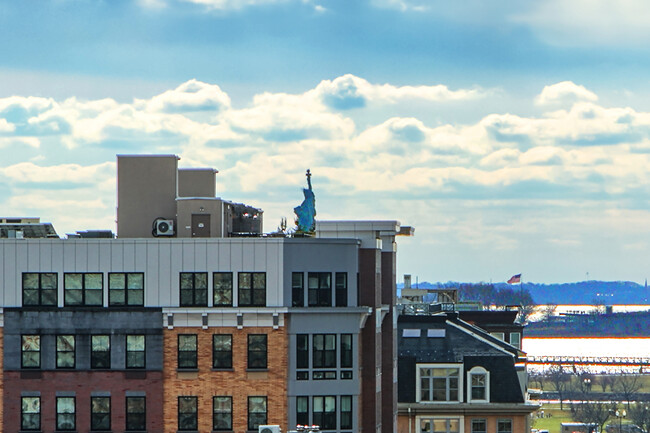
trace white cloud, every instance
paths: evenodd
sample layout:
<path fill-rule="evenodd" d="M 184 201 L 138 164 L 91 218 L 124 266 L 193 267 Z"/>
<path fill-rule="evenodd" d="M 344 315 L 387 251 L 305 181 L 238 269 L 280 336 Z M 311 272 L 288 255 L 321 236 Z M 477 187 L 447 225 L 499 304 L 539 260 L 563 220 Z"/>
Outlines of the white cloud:
<path fill-rule="evenodd" d="M 535 103 L 539 105 L 567 105 L 569 106 L 578 101 L 595 102 L 599 99 L 596 94 L 588 90 L 583 86 L 577 85 L 570 81 L 564 81 L 549 86 L 545 86 L 541 93 L 535 98 Z"/>
<path fill-rule="evenodd" d="M 5 119 L 0 118 L 0 133 L 5 132 L 13 132 L 15 129 L 15 125 L 14 125 L 10 123 Z"/>
<path fill-rule="evenodd" d="M 236 10 L 248 7 L 266 5 L 286 2 L 290 0 L 181 0 L 185 2 L 201 5 L 213 10 Z"/>
<path fill-rule="evenodd" d="M 182 84 L 175 89 L 168 91 L 156 96 L 145 102 L 146 110 L 154 112 L 181 113 L 200 111 L 218 111 L 230 107 L 230 99 L 228 95 L 220 89 L 218 85 L 207 84 L 193 79 Z"/>
<path fill-rule="evenodd" d="M 82 184 L 93 184 L 106 178 L 110 178 L 115 176 L 116 164 L 113 162 L 107 162 L 100 164 L 87 166 L 83 166 L 79 164 L 64 164 L 53 166 L 40 166 L 30 162 L 23 162 L 0 169 L 0 173 L 9 180 L 14 182 L 29 183 L 29 182 L 42 184 L 51 183 Z"/>

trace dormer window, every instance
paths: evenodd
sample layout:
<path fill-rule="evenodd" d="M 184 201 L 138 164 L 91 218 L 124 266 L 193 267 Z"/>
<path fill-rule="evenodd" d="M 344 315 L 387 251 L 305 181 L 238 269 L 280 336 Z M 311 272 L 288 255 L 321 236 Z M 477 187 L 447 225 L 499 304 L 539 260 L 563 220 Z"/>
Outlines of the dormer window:
<path fill-rule="evenodd" d="M 478 366 L 473 368 L 467 373 L 468 393 L 468 402 L 489 402 L 489 372 L 482 367 Z"/>
<path fill-rule="evenodd" d="M 462 388 L 461 377 L 461 366 L 453 364 L 419 364 L 417 372 L 418 378 L 417 384 L 418 386 L 417 392 L 418 402 L 460 402 L 462 398 L 461 392 Z"/>

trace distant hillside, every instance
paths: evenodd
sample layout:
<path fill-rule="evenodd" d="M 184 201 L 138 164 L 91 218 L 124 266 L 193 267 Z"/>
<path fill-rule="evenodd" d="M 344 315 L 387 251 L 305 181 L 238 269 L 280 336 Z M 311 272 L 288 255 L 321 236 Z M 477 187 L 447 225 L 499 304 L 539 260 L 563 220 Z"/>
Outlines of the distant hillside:
<path fill-rule="evenodd" d="M 604 305 L 623 304 L 650 304 L 650 290 L 639 284 L 627 281 L 616 281 L 612 282 L 598 281 L 583 281 L 585 282 L 553 284 L 524 283 L 524 287 L 530 294 L 535 304 L 600 304 Z M 463 285 L 473 286 L 486 283 L 473 283 L 451 282 L 439 283 L 419 282 L 418 287 L 424 289 L 442 287 L 459 287 Z M 513 286 L 503 283 L 495 283 L 493 288 L 500 290 L 511 288 L 519 288 L 519 285 Z M 403 285 L 398 283 L 398 294 Z"/>

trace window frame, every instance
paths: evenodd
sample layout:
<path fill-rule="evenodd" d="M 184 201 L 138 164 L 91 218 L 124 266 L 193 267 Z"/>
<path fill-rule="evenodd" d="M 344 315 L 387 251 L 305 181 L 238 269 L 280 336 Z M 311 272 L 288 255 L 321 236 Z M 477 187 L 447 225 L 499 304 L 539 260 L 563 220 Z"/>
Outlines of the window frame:
<path fill-rule="evenodd" d="M 234 284 L 232 272 L 213 272 L 213 307 L 233 307 L 233 284 Z M 220 288 L 218 291 L 217 286 L 217 275 L 222 276 L 229 276 L 229 287 L 224 290 Z M 217 302 L 217 293 L 220 292 L 226 292 L 225 299 L 229 298 L 229 302 Z M 228 278 L 226 278 L 226 283 L 228 283 Z M 227 294 L 229 291 L 229 295 Z"/>
<path fill-rule="evenodd" d="M 90 396 L 90 431 L 111 431 L 111 396 Z M 93 399 L 107 399 L 108 403 L 108 412 L 94 412 Z M 100 415 L 108 415 L 108 426 L 103 428 L 101 426 L 97 426 L 96 422 L 97 415 L 102 416 Z"/>
<path fill-rule="evenodd" d="M 310 425 L 310 407 L 309 396 L 296 396 L 296 425 Z M 306 405 L 306 410 L 301 411 L 301 401 L 303 405 Z"/>
<path fill-rule="evenodd" d="M 233 367 L 233 334 L 226 334 L 215 333 L 213 336 L 213 354 L 212 369 L 224 369 L 231 370 Z M 229 350 L 217 350 L 217 337 L 227 337 L 230 346 Z M 219 353 L 226 353 L 227 355 L 224 355 L 224 360 L 227 356 L 227 365 L 217 365 L 217 360 L 222 358 L 216 355 Z"/>
<path fill-rule="evenodd" d="M 21 352 L 21 369 L 41 369 L 41 354 L 42 336 L 39 334 L 21 334 L 21 344 L 20 348 Z M 38 350 L 24 350 L 25 340 L 24 342 L 25 337 L 37 337 L 38 341 Z M 38 353 L 38 360 L 37 365 L 33 366 L 25 366 L 25 353 Z"/>
<path fill-rule="evenodd" d="M 178 396 L 177 401 L 178 431 L 198 431 L 198 396 Z M 185 400 L 188 402 L 193 402 L 193 411 L 187 412 L 181 412 L 181 400 Z M 192 423 L 192 424 L 186 428 L 180 424 L 187 419 Z"/>
<path fill-rule="evenodd" d="M 510 332 L 509 335 L 509 344 L 519 350 L 521 350 L 521 333 L 519 332 Z M 513 344 L 513 336 L 517 336 L 516 337 L 517 344 Z"/>
<path fill-rule="evenodd" d="M 104 306 L 104 276 L 103 272 L 65 272 L 63 280 L 63 290 L 64 306 L 69 307 L 100 307 Z M 86 288 L 87 282 L 85 277 L 89 275 L 100 275 L 101 289 L 98 290 Z M 67 278 L 70 276 L 81 276 L 81 289 L 71 289 L 67 288 Z M 100 302 L 97 304 L 88 304 L 86 299 L 87 297 L 87 291 L 100 291 Z M 81 303 L 69 303 L 67 294 L 71 290 L 81 290 Z"/>
<path fill-rule="evenodd" d="M 416 428 L 419 431 L 423 431 L 421 426 L 423 421 L 427 421 L 431 423 L 431 427 L 428 432 L 434 432 L 434 428 L 433 424 L 436 421 L 444 420 L 446 425 L 446 432 L 451 433 L 459 433 L 463 431 L 463 421 L 461 417 L 451 416 L 416 416 Z M 451 425 L 451 421 L 456 421 L 458 426 L 458 430 L 450 430 Z"/>
<path fill-rule="evenodd" d="M 247 334 L 247 369 L 252 370 L 264 370 L 268 369 L 268 334 Z M 252 339 L 263 338 L 264 349 L 255 349 L 252 341 Z M 260 365 L 254 365 L 258 362 L 260 362 Z M 261 362 L 263 358 L 263 367 Z"/>
<path fill-rule="evenodd" d="M 336 272 L 334 281 L 335 289 L 335 307 L 348 307 L 348 272 Z M 340 282 L 339 277 L 342 277 Z"/>
<path fill-rule="evenodd" d="M 352 430 L 354 422 L 354 418 L 353 416 L 354 412 L 353 408 L 354 400 L 352 395 L 341 395 L 340 398 L 339 413 L 340 425 L 340 429 Z M 344 399 L 348 400 L 350 411 L 343 411 L 344 405 Z M 349 417 L 349 424 L 347 423 L 344 424 L 344 414 Z"/>
<path fill-rule="evenodd" d="M 147 364 L 146 361 L 146 353 L 147 343 L 146 334 L 127 334 L 125 337 L 125 369 L 145 369 Z M 144 346 L 142 350 L 129 350 L 129 337 L 143 337 Z M 142 365 L 132 365 L 129 361 L 129 354 L 132 353 L 137 354 L 142 352 Z"/>
<path fill-rule="evenodd" d="M 126 431 L 147 431 L 146 406 L 146 396 L 128 396 L 128 394 L 125 398 L 125 425 Z M 136 400 L 136 399 L 140 400 L 141 398 L 142 402 L 143 412 L 135 412 L 129 411 L 129 401 Z M 142 421 L 137 420 L 134 422 L 133 417 L 142 415 Z M 134 424 L 136 421 L 142 424 L 134 425 Z"/>
<path fill-rule="evenodd" d="M 312 334 L 312 368 L 317 369 L 331 369 L 337 367 L 337 334 Z M 322 349 L 316 349 L 317 341 L 322 339 Z M 328 345 L 334 348 L 328 349 Z"/>
<path fill-rule="evenodd" d="M 442 403 L 445 404 L 454 404 L 463 402 L 463 387 L 464 383 L 463 376 L 463 364 L 445 364 L 424 363 L 420 364 L 416 364 L 416 402 L 424 402 L 436 404 Z M 453 369 L 458 371 L 456 377 L 458 382 L 456 387 L 457 393 L 457 399 L 450 399 L 452 390 L 450 378 L 455 376 L 444 375 L 445 381 L 445 388 L 446 400 L 433 400 L 434 390 L 433 378 L 436 377 L 432 372 L 432 376 L 423 376 L 422 371 L 424 369 Z M 422 399 L 422 385 L 423 379 L 430 377 L 429 382 L 429 394 L 430 400 Z"/>
<path fill-rule="evenodd" d="M 41 405 L 41 396 L 21 396 L 21 431 L 41 431 L 41 412 L 42 414 Z M 34 399 L 38 402 L 37 407 L 38 411 L 34 412 L 25 411 L 25 406 L 24 399 Z M 34 417 L 37 421 L 38 425 L 34 428 L 30 428 L 26 427 L 25 416 L 34 415 L 38 415 Z"/>
<path fill-rule="evenodd" d="M 470 422 L 470 429 L 471 429 L 470 433 L 487 433 L 487 419 L 483 418 L 472 418 Z M 475 427 L 475 423 L 481 423 L 483 424 L 483 428 L 477 428 Z"/>
<path fill-rule="evenodd" d="M 238 306 L 243 307 L 266 307 L 266 302 L 267 285 L 266 276 L 266 272 L 238 272 Z M 249 276 L 250 282 L 250 287 L 244 287 L 242 281 L 245 276 Z M 262 274 L 263 287 L 257 287 L 257 281 L 256 276 L 258 276 Z M 247 296 L 250 301 L 246 303 L 242 301 L 245 297 L 246 292 L 249 292 Z"/>
<path fill-rule="evenodd" d="M 479 366 L 475 366 L 467 372 L 467 398 L 468 402 L 490 403 L 490 375 L 488 370 L 483 367 Z M 474 388 L 478 389 L 482 387 L 474 384 L 474 377 L 479 377 L 482 376 L 484 381 L 483 387 L 484 398 L 474 398 Z"/>
<path fill-rule="evenodd" d="M 305 295 L 304 291 L 305 287 L 305 283 L 304 272 L 292 272 L 291 284 L 292 296 L 292 307 L 305 307 Z M 297 281 L 297 277 L 299 277 L 299 281 Z"/>
<path fill-rule="evenodd" d="M 21 280 L 22 288 L 21 296 L 22 295 L 21 303 L 23 307 L 58 307 L 58 273 L 54 272 L 23 272 Z M 38 292 L 38 302 L 35 304 L 25 304 L 25 290 L 32 290 Z M 25 280 L 27 275 L 38 275 L 38 287 L 25 289 Z M 49 275 L 54 277 L 54 288 L 43 289 L 43 275 Z M 54 294 L 54 303 L 43 304 L 43 290 L 48 291 L 52 291 Z"/>
<path fill-rule="evenodd" d="M 268 396 L 248 396 L 247 401 L 247 423 L 248 431 L 257 431 L 259 426 L 268 424 Z M 251 403 L 252 399 L 262 399 L 263 404 L 264 408 L 264 412 L 253 412 L 251 411 L 252 407 Z M 255 414 L 263 414 L 264 420 L 260 422 L 256 423 L 252 416 Z"/>
<path fill-rule="evenodd" d="M 333 285 L 332 276 L 332 272 L 308 272 L 307 282 L 308 294 L 308 307 L 332 307 L 332 291 Z M 323 287 L 323 277 L 329 277 L 329 287 Z M 316 287 L 311 287 L 312 278 L 316 278 L 318 283 Z"/>
<path fill-rule="evenodd" d="M 309 355 L 310 349 L 309 338 L 309 334 L 296 334 L 296 369 L 308 369 L 310 365 L 310 359 Z"/>
<path fill-rule="evenodd" d="M 55 363 L 56 369 L 76 369 L 76 335 L 66 334 L 57 334 L 55 338 L 55 352 L 56 356 Z M 66 337 L 72 337 L 72 350 L 61 350 L 59 347 L 59 340 Z M 72 354 L 72 365 L 63 365 L 63 359 L 59 356 L 70 353 Z"/>
<path fill-rule="evenodd" d="M 312 408 L 311 415 L 313 424 L 320 426 L 321 430 L 337 430 L 338 426 L 337 415 L 337 409 L 338 407 L 335 395 L 317 396 L 312 396 Z M 327 402 L 333 402 L 334 404 L 333 410 L 326 412 Z M 317 399 L 322 401 L 320 405 L 322 406 L 322 410 L 317 412 Z"/>
<path fill-rule="evenodd" d="M 212 431 L 233 431 L 233 396 L 213 396 L 213 424 Z M 226 405 L 228 408 L 228 410 L 217 410 L 221 407 L 217 403 L 218 399 L 222 399 L 228 402 Z M 218 415 L 225 416 L 225 421 L 228 426 L 220 427 L 217 419 Z"/>
<path fill-rule="evenodd" d="M 182 333 L 177 335 L 177 369 L 198 369 L 198 334 L 188 334 Z M 181 350 L 181 339 L 194 339 L 194 349 L 188 350 Z M 181 359 L 185 357 L 188 359 Z"/>
<path fill-rule="evenodd" d="M 109 307 L 140 307 L 144 306 L 145 292 L 145 285 L 144 272 L 108 272 L 108 303 Z M 124 277 L 124 289 L 111 288 L 111 280 L 113 275 L 120 275 Z M 131 284 L 128 277 L 133 276 L 141 276 L 142 284 L 142 288 L 130 288 Z M 116 291 L 124 291 L 124 303 L 114 302 L 111 294 Z M 142 291 L 142 302 L 135 302 L 131 301 L 132 296 L 136 296 L 132 292 Z"/>
<path fill-rule="evenodd" d="M 91 335 L 90 348 L 90 369 L 111 369 L 111 336 L 107 334 L 95 334 Z M 94 350 L 95 346 L 94 342 L 95 338 L 100 338 L 98 337 L 103 337 L 108 339 L 108 350 Z M 108 358 L 105 361 L 107 365 L 103 366 L 97 366 L 97 357 L 106 357 Z"/>
<path fill-rule="evenodd" d="M 77 426 L 76 423 L 76 396 L 57 396 L 55 400 L 55 410 L 56 416 L 55 421 L 56 431 L 75 431 Z M 72 428 L 63 428 L 61 425 L 62 422 L 60 418 L 66 415 L 70 415 L 70 412 L 59 412 L 59 402 L 65 399 L 72 399 L 72 404 L 73 412 L 71 412 L 72 416 Z"/>
<path fill-rule="evenodd" d="M 513 431 L 513 420 L 510 418 L 498 418 L 496 421 L 496 433 L 512 433 Z M 502 423 L 506 424 L 510 427 L 507 429 L 502 429 Z"/>
<path fill-rule="evenodd" d="M 208 272 L 179 272 L 179 307 L 208 307 L 208 295 L 209 289 Z M 192 275 L 192 288 L 183 288 L 183 275 Z M 205 278 L 205 288 L 197 288 L 197 277 L 204 276 Z M 191 292 L 192 301 L 188 303 L 184 302 L 183 292 Z M 198 299 L 197 291 L 205 292 L 205 300 Z"/>
<path fill-rule="evenodd" d="M 354 341 L 353 334 L 340 334 L 340 368 L 353 368 L 354 360 L 354 354 L 353 350 L 354 346 Z M 344 338 L 345 340 L 349 339 L 349 348 L 344 348 Z"/>

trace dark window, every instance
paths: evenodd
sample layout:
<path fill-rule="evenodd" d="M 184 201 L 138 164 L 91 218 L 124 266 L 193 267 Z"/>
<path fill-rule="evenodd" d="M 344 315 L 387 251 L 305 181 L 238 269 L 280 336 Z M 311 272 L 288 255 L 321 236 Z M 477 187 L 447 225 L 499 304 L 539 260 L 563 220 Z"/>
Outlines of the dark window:
<path fill-rule="evenodd" d="M 23 294 L 22 292 L 23 306 L 57 306 L 57 299 L 58 277 L 56 273 L 22 273 Z"/>
<path fill-rule="evenodd" d="M 222 369 L 228 369 L 232 368 L 232 334 L 213 334 L 213 368 Z"/>
<path fill-rule="evenodd" d="M 337 272 L 336 275 L 335 287 L 336 291 L 336 306 L 340 307 L 348 305 L 348 288 L 347 273 L 343 272 Z"/>
<path fill-rule="evenodd" d="M 109 273 L 109 306 L 144 306 L 144 273 Z"/>
<path fill-rule="evenodd" d="M 198 367 L 197 360 L 197 334 L 178 334 L 178 368 L 191 368 L 193 369 Z"/>
<path fill-rule="evenodd" d="M 248 430 L 257 431 L 259 426 L 267 424 L 267 397 L 261 396 L 255 396 L 251 397 L 248 397 Z"/>
<path fill-rule="evenodd" d="M 297 368 L 309 368 L 309 338 L 308 334 L 297 334 Z"/>
<path fill-rule="evenodd" d="M 266 306 L 266 272 L 240 272 L 238 275 L 238 306 Z"/>
<path fill-rule="evenodd" d="M 352 396 L 340 396 L 340 417 L 341 429 L 352 429 Z"/>
<path fill-rule="evenodd" d="M 215 396 L 213 399 L 213 430 L 217 431 L 221 430 L 232 431 L 232 397 L 228 396 Z"/>
<path fill-rule="evenodd" d="M 228 307 L 233 306 L 233 276 L 231 272 L 215 272 L 213 275 L 213 303 L 215 307 L 223 306 Z"/>
<path fill-rule="evenodd" d="M 313 368 L 336 368 L 336 334 L 313 334 Z"/>
<path fill-rule="evenodd" d="M 267 369 L 267 334 L 250 334 L 248 337 L 248 369 Z"/>
<path fill-rule="evenodd" d="M 498 419 L 497 424 L 497 433 L 512 433 L 512 420 L 510 419 Z"/>
<path fill-rule="evenodd" d="M 144 335 L 126 335 L 126 368 L 144 368 L 146 360 L 145 358 L 146 350 L 146 339 Z"/>
<path fill-rule="evenodd" d="M 304 307 L 304 273 L 300 272 L 292 272 L 292 307 Z"/>
<path fill-rule="evenodd" d="M 206 272 L 182 272 L 180 275 L 180 307 L 207 306 L 208 281 Z"/>
<path fill-rule="evenodd" d="M 471 433 L 487 433 L 487 424 L 486 419 L 472 419 L 471 424 Z"/>
<path fill-rule="evenodd" d="M 332 296 L 331 273 L 325 272 L 310 272 L 308 275 L 308 302 L 309 306 L 332 306 Z"/>
<path fill-rule="evenodd" d="M 313 405 L 312 422 L 316 425 L 320 426 L 321 430 L 337 430 L 336 421 L 336 396 L 313 396 Z"/>
<path fill-rule="evenodd" d="M 26 431 L 37 431 L 41 430 L 41 421 L 40 416 L 41 412 L 40 403 L 40 397 L 21 397 L 21 430 Z"/>
<path fill-rule="evenodd" d="M 198 430 L 198 398 L 195 396 L 182 396 L 178 398 L 178 431 L 194 431 Z"/>
<path fill-rule="evenodd" d="M 71 431 L 76 429 L 76 412 L 75 397 L 56 397 L 56 431 Z"/>
<path fill-rule="evenodd" d="M 64 276 L 64 302 L 65 306 L 103 306 L 103 273 L 66 273 Z"/>
<path fill-rule="evenodd" d="M 486 374 L 482 373 L 470 373 L 471 381 L 471 400 L 486 400 Z"/>
<path fill-rule="evenodd" d="M 341 348 L 340 363 L 342 368 L 352 368 L 353 364 L 352 338 L 352 334 L 342 334 L 340 338 L 341 338 Z"/>
<path fill-rule="evenodd" d="M 91 431 L 107 431 L 111 429 L 111 401 L 110 397 L 91 397 Z"/>
<path fill-rule="evenodd" d="M 58 335 L 56 338 L 56 368 L 75 368 L 75 335 Z"/>
<path fill-rule="evenodd" d="M 91 368 L 96 369 L 109 369 L 111 365 L 110 335 L 93 335 L 91 338 Z"/>
<path fill-rule="evenodd" d="M 142 431 L 146 430 L 146 402 L 145 397 L 140 397 L 126 396 L 126 431 Z"/>
<path fill-rule="evenodd" d="M 309 425 L 309 397 L 305 396 L 297 396 L 296 399 L 296 423 L 299 425 Z"/>
<path fill-rule="evenodd" d="M 40 335 L 21 335 L 21 368 L 40 368 Z"/>
<path fill-rule="evenodd" d="M 309 380 L 309 371 L 297 371 L 296 374 L 296 380 Z"/>

